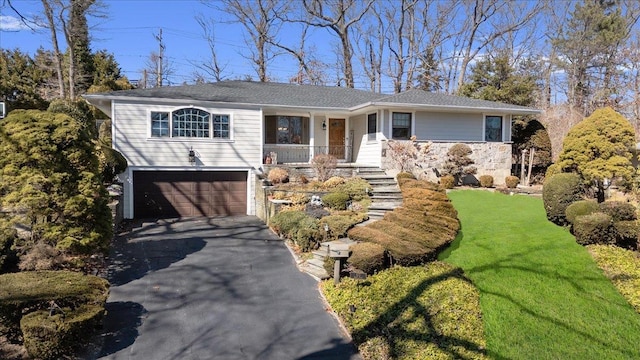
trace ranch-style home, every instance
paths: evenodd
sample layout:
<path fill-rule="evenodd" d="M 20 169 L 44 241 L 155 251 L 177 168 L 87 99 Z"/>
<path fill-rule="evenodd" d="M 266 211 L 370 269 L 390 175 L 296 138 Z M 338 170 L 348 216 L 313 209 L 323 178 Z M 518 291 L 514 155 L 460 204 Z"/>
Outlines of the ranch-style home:
<path fill-rule="evenodd" d="M 414 134 L 418 142 L 427 141 L 431 142 L 429 168 L 437 169 L 441 166 L 451 145 L 466 142 L 472 149 L 479 175 L 493 175 L 498 184 L 511 172 L 511 120 L 514 115 L 539 114 L 535 109 L 507 104 L 415 90 L 389 95 L 347 88 L 243 81 L 225 81 L 216 83 L 119 91 L 84 95 L 86 99 L 111 117 L 113 147 L 124 155 L 130 165 L 120 177 L 124 185 L 124 218 L 255 214 L 255 176 L 261 172 L 264 164 L 308 163 L 315 154 L 332 154 L 341 162 L 362 166 L 386 167 L 389 162 L 385 160 L 388 141 L 407 140 Z"/>

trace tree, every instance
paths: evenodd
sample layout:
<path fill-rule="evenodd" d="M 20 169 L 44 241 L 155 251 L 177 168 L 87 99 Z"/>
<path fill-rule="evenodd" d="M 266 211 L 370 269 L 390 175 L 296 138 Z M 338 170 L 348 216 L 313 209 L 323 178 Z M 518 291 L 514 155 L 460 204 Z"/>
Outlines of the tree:
<path fill-rule="evenodd" d="M 631 150 L 635 148 L 635 136 L 633 127 L 622 115 L 609 107 L 597 110 L 590 116 L 586 118 L 571 129 L 564 140 L 563 148 L 556 166 L 563 172 L 574 172 L 580 175 L 586 185 L 595 185 L 598 202 L 604 202 L 604 192 L 607 182 L 620 178 L 629 181 L 634 173 L 634 169 L 631 162 L 632 156 Z"/>
<path fill-rule="evenodd" d="M 523 152 L 535 149 L 532 168 L 532 176 L 541 175 L 545 172 L 547 167 L 552 164 L 552 152 L 551 141 L 548 133 L 544 126 L 537 120 L 526 115 L 525 117 L 516 118 L 513 123 L 512 130 L 512 153 L 514 155 L 513 163 L 517 164 L 521 163 L 522 156 Z M 519 165 L 524 166 L 524 164 Z"/>
<path fill-rule="evenodd" d="M 38 87 L 44 82 L 45 74 L 34 62 L 27 54 L 23 53 L 19 50 L 6 50 L 2 49 L 0 52 L 0 99 L 6 102 L 7 110 L 32 108 L 30 109 L 46 109 L 48 103 L 42 97 L 38 91 Z"/>
<path fill-rule="evenodd" d="M 299 22 L 304 22 L 314 27 L 325 28 L 333 32 L 340 39 L 340 61 L 342 64 L 342 75 L 344 78 L 346 87 L 355 88 L 354 73 L 352 62 L 353 46 L 351 40 L 350 31 L 351 27 L 363 18 L 373 4 L 374 0 L 369 0 L 362 2 L 355 0 L 334 0 L 330 1 L 322 0 L 303 0 L 303 5 L 310 19 L 300 19 Z"/>
<path fill-rule="evenodd" d="M 28 248 L 40 243 L 51 245 L 70 254 L 90 254 L 107 249 L 112 235 L 111 213 L 108 207 L 108 195 L 97 174 L 98 164 L 91 138 L 80 122 L 67 115 L 35 110 L 15 110 L 0 123 L 0 152 L 13 155 L 0 157 L 0 191 L 3 208 L 11 214 L 13 221 L 23 225 L 31 234 L 29 239 L 23 238 L 21 246 Z"/>
<path fill-rule="evenodd" d="M 456 184 L 460 185 L 464 183 L 464 177 L 467 175 L 471 175 L 477 173 L 477 168 L 472 164 L 476 163 L 469 157 L 472 153 L 472 149 L 466 144 L 459 143 L 454 145 L 447 151 L 447 159 L 441 172 L 441 175 L 450 175 L 454 177 Z"/>

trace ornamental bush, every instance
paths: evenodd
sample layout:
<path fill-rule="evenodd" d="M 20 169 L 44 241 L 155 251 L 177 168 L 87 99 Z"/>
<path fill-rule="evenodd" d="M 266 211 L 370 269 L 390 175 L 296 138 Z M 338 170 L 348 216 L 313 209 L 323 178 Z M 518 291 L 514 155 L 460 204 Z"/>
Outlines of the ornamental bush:
<path fill-rule="evenodd" d="M 319 154 L 312 157 L 311 164 L 316 174 L 318 181 L 323 182 L 330 178 L 336 168 L 337 164 L 337 160 L 334 156 L 326 154 Z"/>
<path fill-rule="evenodd" d="M 480 186 L 485 188 L 489 188 L 493 187 L 494 180 L 492 176 L 490 175 L 481 175 L 479 178 Z"/>
<path fill-rule="evenodd" d="M 387 268 L 387 258 L 385 249 L 381 245 L 373 243 L 358 243 L 350 246 L 351 254 L 347 261 L 347 264 L 370 275 Z"/>
<path fill-rule="evenodd" d="M 304 218 L 309 217 L 305 212 L 296 210 L 290 211 L 284 211 L 280 212 L 274 216 L 269 220 L 269 226 L 278 234 L 288 239 L 292 238 L 297 228 L 298 223 Z"/>
<path fill-rule="evenodd" d="M 637 220 L 630 220 L 628 221 L 618 221 L 613 223 L 613 227 L 615 231 L 616 237 L 616 245 L 620 247 L 628 249 L 637 250 L 638 241 L 639 237 L 638 236 L 640 228 Z"/>
<path fill-rule="evenodd" d="M 368 214 L 348 211 L 343 211 L 326 216 L 319 220 L 321 224 L 326 224 L 328 227 L 328 236 L 333 239 L 341 238 L 346 236 L 348 230 L 357 224 L 362 222 L 368 218 Z"/>
<path fill-rule="evenodd" d="M 347 210 L 347 203 L 350 199 L 349 195 L 343 192 L 339 191 L 335 191 L 327 194 L 322 197 L 322 202 L 328 207 L 332 209 L 339 210 Z"/>
<path fill-rule="evenodd" d="M 637 209 L 633 204 L 625 202 L 619 201 L 606 201 L 599 204 L 599 210 L 602 212 L 611 216 L 614 222 L 619 221 L 631 221 L 637 219 Z"/>
<path fill-rule="evenodd" d="M 552 222 L 559 225 L 566 225 L 567 223 L 565 212 L 568 206 L 574 202 L 582 199 L 583 191 L 580 176 L 574 173 L 561 173 L 552 176 L 546 179 L 543 186 L 543 200 L 544 206 L 548 219 Z"/>
<path fill-rule="evenodd" d="M 268 180 L 273 184 L 277 184 L 284 183 L 288 182 L 289 178 L 289 175 L 286 169 L 277 167 L 271 169 L 268 174 Z"/>
<path fill-rule="evenodd" d="M 293 229 L 293 239 L 295 243 L 302 252 L 308 252 L 317 249 L 322 236 L 318 220 L 308 216 L 301 219 L 297 224 L 294 231 Z"/>
<path fill-rule="evenodd" d="M 588 215 L 598 211 L 599 209 L 598 203 L 596 201 L 588 200 L 580 200 L 571 204 L 566 208 L 565 213 L 566 220 L 571 224 L 575 223 L 575 219 L 579 216 Z"/>
<path fill-rule="evenodd" d="M 398 182 L 403 179 L 416 179 L 416 178 L 412 173 L 408 172 L 400 172 L 396 175 L 396 179 Z"/>
<path fill-rule="evenodd" d="M 510 189 L 516 188 L 520 181 L 520 179 L 516 176 L 507 176 L 505 179 L 505 186 L 506 184 L 507 188 L 512 188 Z"/>
<path fill-rule="evenodd" d="M 440 177 L 439 182 L 442 187 L 446 189 L 453 189 L 453 186 L 454 188 L 456 182 L 454 176 L 450 175 L 444 175 Z"/>
<path fill-rule="evenodd" d="M 341 184 L 336 187 L 336 191 L 339 191 L 348 194 L 350 198 L 355 201 L 359 201 L 369 196 L 368 191 L 372 186 L 365 180 L 361 178 L 357 177 L 347 179 L 343 184 Z"/>
<path fill-rule="evenodd" d="M 608 215 L 601 212 L 596 212 L 588 215 L 578 216 L 575 220 L 572 229 L 577 242 L 582 245 L 597 244 L 616 244 L 616 235 L 611 216 Z"/>
<path fill-rule="evenodd" d="M 337 186 L 345 183 L 345 179 L 343 177 L 337 176 L 333 176 L 327 180 L 323 183 L 323 187 L 326 188 L 333 188 Z"/>

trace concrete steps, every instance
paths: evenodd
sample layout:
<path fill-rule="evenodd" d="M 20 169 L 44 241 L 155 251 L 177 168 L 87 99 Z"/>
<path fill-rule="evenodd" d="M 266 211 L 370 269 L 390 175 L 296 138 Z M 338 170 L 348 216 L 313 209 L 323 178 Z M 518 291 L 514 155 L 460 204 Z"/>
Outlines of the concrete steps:
<path fill-rule="evenodd" d="M 378 220 L 384 217 L 385 212 L 391 211 L 397 207 L 402 205 L 402 195 L 400 190 L 394 177 L 387 175 L 381 168 L 368 168 L 358 170 L 358 176 L 368 181 L 372 188 L 370 195 L 372 202 L 368 214 L 370 220 Z"/>
<path fill-rule="evenodd" d="M 329 256 L 329 249 L 332 244 L 345 245 L 350 245 L 356 242 L 346 238 L 340 239 L 328 242 L 324 242 L 320 244 L 320 248 L 312 252 L 312 257 L 300 264 L 299 268 L 303 271 L 311 275 L 320 280 L 324 280 L 330 277 L 324 268 L 324 263 L 325 259 Z"/>

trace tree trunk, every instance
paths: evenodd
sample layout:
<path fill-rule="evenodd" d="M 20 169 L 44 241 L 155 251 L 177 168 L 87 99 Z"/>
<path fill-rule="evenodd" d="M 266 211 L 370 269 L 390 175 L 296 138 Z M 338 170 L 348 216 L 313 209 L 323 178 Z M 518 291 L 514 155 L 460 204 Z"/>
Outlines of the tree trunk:
<path fill-rule="evenodd" d="M 58 42 L 56 29 L 53 14 L 53 10 L 48 0 L 42 0 L 42 3 L 45 10 L 45 15 L 47 19 L 52 40 L 52 44 L 54 49 L 54 62 L 58 85 L 59 91 L 59 95 L 62 99 L 66 97 L 62 65 L 62 55 L 60 52 Z"/>

